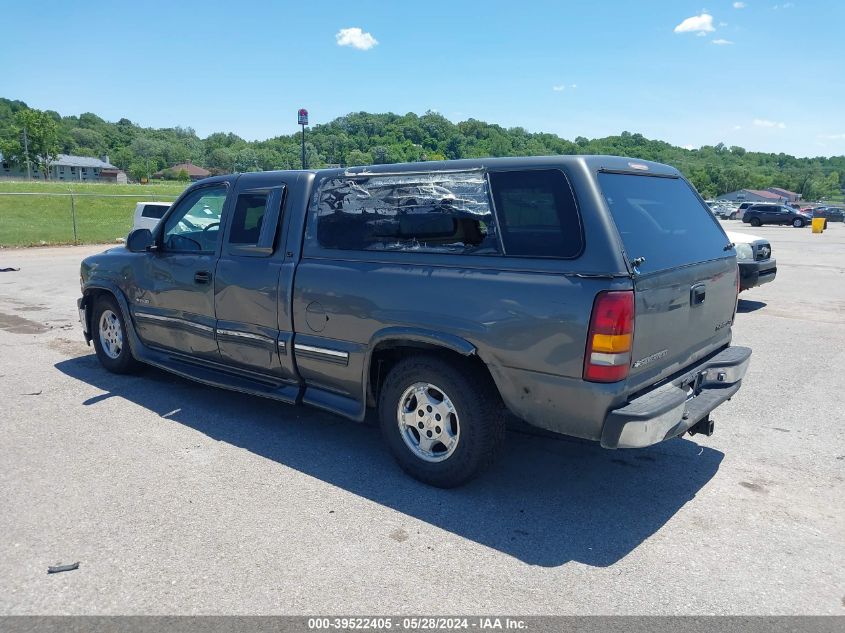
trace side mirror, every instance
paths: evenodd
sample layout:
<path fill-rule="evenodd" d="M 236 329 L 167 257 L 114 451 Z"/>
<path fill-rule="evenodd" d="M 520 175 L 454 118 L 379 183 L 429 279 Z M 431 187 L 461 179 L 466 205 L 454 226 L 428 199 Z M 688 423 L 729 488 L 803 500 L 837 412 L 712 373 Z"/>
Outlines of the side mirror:
<path fill-rule="evenodd" d="M 143 228 L 132 230 L 129 234 L 126 241 L 126 248 L 132 252 L 145 252 L 154 244 L 152 233 L 149 229 Z"/>

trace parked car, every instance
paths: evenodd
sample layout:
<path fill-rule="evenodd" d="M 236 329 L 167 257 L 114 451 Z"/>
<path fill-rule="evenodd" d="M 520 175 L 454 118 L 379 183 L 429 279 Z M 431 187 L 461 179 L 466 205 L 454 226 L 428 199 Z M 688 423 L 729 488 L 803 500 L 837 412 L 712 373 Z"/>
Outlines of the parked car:
<path fill-rule="evenodd" d="M 295 404 L 309 404 L 358 421 L 376 407 L 384 440 L 401 467 L 412 476 L 435 486 L 456 486 L 475 476 L 504 447 L 506 410 L 537 427 L 602 443 L 606 449 L 644 447 L 687 433 L 712 434 L 711 411 L 739 391 L 752 350 L 730 344 L 740 279 L 735 250 L 690 183 L 673 167 L 615 156 L 561 156 L 434 162 L 311 171 L 258 172 L 215 177 L 190 185 L 153 230 L 135 229 L 123 247 L 89 257 L 81 263 L 80 321 L 104 368 L 116 373 L 131 372 L 140 361 L 207 384 Z M 213 209 L 214 221 L 199 229 L 205 209 Z M 405 209 L 409 189 L 417 202 Z"/>
<path fill-rule="evenodd" d="M 791 225 L 798 228 L 808 225 L 811 221 L 811 217 L 786 205 L 774 204 L 756 204 L 749 207 L 745 212 L 742 219 L 743 223 L 748 223 L 754 226 L 760 226 L 766 224 Z"/>
<path fill-rule="evenodd" d="M 721 218 L 727 218 L 732 210 L 732 207 L 722 203 L 717 203 L 712 204 L 708 205 L 711 209 L 715 216 Z"/>
<path fill-rule="evenodd" d="M 717 217 L 721 219 L 730 219 L 731 215 L 735 212 L 738 206 L 730 203 L 721 203 L 717 205 L 716 212 Z"/>
<path fill-rule="evenodd" d="M 824 207 L 813 211 L 812 217 L 819 217 L 824 218 L 829 222 L 841 222 L 845 221 L 845 209 L 837 207 Z"/>
<path fill-rule="evenodd" d="M 135 209 L 133 221 L 133 229 L 146 228 L 153 231 L 159 221 L 170 207 L 170 203 L 166 202 L 138 202 Z"/>
<path fill-rule="evenodd" d="M 746 210 L 756 203 L 750 202 L 742 202 L 729 214 L 728 219 L 734 220 L 737 219 L 742 220 Z"/>
<path fill-rule="evenodd" d="M 764 238 L 732 231 L 727 231 L 728 238 L 734 243 L 740 274 L 740 291 L 744 291 L 757 286 L 774 281 L 777 271 L 776 260 L 771 257 L 772 251 L 770 242 Z"/>

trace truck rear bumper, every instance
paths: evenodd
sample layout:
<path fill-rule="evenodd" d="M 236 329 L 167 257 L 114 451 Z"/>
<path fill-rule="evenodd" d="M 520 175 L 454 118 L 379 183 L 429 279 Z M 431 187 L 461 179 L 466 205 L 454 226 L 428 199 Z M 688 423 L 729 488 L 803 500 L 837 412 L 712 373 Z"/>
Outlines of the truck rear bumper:
<path fill-rule="evenodd" d="M 610 411 L 605 420 L 602 432 L 601 445 L 606 448 L 633 448 L 649 446 L 682 434 L 708 415 L 717 407 L 736 393 L 747 370 L 752 350 L 744 347 L 730 347 L 692 368 L 676 379 L 655 388 L 635 398 L 623 407 Z"/>

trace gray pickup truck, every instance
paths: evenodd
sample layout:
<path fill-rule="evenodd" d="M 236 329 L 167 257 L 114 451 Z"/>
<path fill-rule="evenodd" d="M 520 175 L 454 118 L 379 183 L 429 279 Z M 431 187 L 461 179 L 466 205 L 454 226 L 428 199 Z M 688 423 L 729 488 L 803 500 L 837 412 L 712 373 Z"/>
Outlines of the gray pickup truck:
<path fill-rule="evenodd" d="M 599 442 L 606 448 L 644 447 L 687 433 L 712 434 L 711 411 L 736 393 L 749 363 L 750 349 L 730 345 L 738 292 L 737 259 L 732 244 L 692 187 L 674 168 L 650 162 L 601 155 L 452 161 L 339 169 L 238 174 L 207 179 L 189 186 L 154 229 L 134 229 L 124 246 L 85 259 L 81 266 L 80 320 L 105 368 L 123 374 L 143 362 L 203 383 L 296 404 L 309 404 L 358 421 L 376 407 L 383 436 L 402 469 L 418 479 L 441 488 L 463 484 L 490 462 L 504 443 L 507 412 L 542 429 Z"/>

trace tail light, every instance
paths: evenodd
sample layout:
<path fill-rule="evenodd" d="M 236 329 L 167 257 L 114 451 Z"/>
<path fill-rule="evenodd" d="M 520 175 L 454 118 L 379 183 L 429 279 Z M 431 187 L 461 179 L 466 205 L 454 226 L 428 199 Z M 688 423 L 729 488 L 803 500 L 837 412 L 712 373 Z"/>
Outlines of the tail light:
<path fill-rule="evenodd" d="M 598 294 L 594 302 L 588 334 L 583 374 L 584 380 L 595 382 L 616 382 L 624 379 L 628 376 L 631 360 L 634 319 L 634 292 L 630 291 L 605 291 Z"/>

